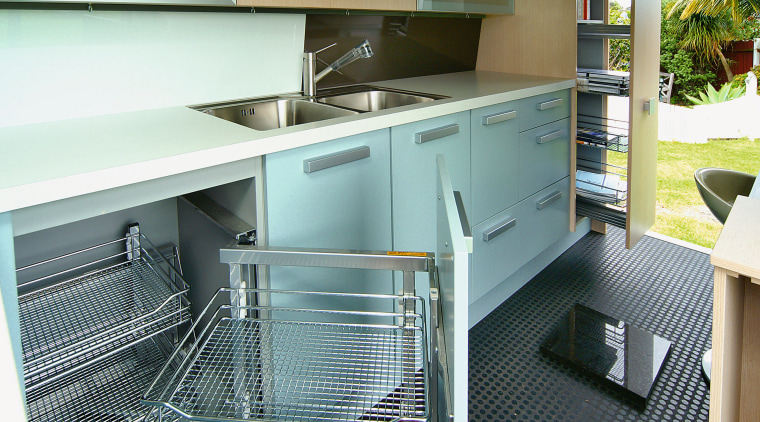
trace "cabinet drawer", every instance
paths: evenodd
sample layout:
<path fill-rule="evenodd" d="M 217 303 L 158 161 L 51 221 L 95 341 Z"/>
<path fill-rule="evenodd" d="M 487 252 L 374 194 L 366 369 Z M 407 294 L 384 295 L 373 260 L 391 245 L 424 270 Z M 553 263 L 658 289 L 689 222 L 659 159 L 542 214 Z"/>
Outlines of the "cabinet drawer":
<path fill-rule="evenodd" d="M 527 203 L 523 201 L 473 227 L 473 244 L 471 285 L 469 302 L 473 303 L 486 294 L 527 262 L 528 258 L 523 243 L 527 233 Z"/>
<path fill-rule="evenodd" d="M 524 198 L 569 175 L 570 167 L 570 137 L 569 132 L 570 126 L 569 119 L 564 119 L 559 121 L 520 133 L 519 148 L 519 196 Z"/>
<path fill-rule="evenodd" d="M 473 227 L 472 277 L 470 283 L 470 303 L 473 303 L 509 277 L 521 267 L 533 259 L 545 249 L 568 233 L 569 209 L 569 178 L 565 178 L 500 213 Z"/>
<path fill-rule="evenodd" d="M 533 258 L 569 232 L 569 177 L 567 177 L 533 195 L 527 199 L 525 220 L 526 232 L 522 243 L 529 260 Z"/>
<path fill-rule="evenodd" d="M 519 123 L 520 131 L 524 131 L 571 116 L 570 115 L 570 90 L 563 90 L 526 98 L 520 100 L 519 106 L 521 114 Z"/>
<path fill-rule="evenodd" d="M 518 134 L 518 120 L 517 101 L 471 110 L 471 166 L 472 188 L 472 206 L 471 223 L 477 224 L 495 215 L 518 201 L 518 167 L 519 163 Z"/>

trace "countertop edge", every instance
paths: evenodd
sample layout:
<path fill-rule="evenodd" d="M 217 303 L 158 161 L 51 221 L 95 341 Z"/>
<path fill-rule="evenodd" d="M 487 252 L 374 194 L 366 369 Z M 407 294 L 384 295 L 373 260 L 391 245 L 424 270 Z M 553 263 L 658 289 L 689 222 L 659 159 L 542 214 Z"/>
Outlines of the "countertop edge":
<path fill-rule="evenodd" d="M 425 93 L 425 81 L 433 85 L 440 81 L 486 76 L 496 80 L 513 78 L 522 81 L 517 88 L 497 92 L 475 93 L 469 96 L 455 95 L 450 98 L 423 105 L 407 106 L 403 110 L 395 109 L 333 120 L 328 123 L 318 122 L 272 131 L 262 132 L 244 128 L 251 133 L 249 139 L 237 124 L 224 121 L 213 121 L 216 126 L 226 125 L 243 140 L 230 142 L 224 145 L 187 152 L 74 174 L 61 176 L 0 189 L 0 212 L 7 212 L 106 190 L 236 162 L 276 152 L 400 125 L 443 115 L 450 114 L 574 87 L 575 80 L 535 77 L 520 75 L 496 74 L 492 72 L 466 72 L 470 74 L 449 74 L 376 83 L 370 85 L 401 89 L 406 89 L 409 84 L 423 84 L 421 91 Z M 212 117 L 198 113 L 198 122 Z M 124 119 L 133 118 L 131 113 L 124 113 Z M 447 89 L 439 89 L 436 93 L 447 94 Z M 460 87 L 459 91 L 468 90 Z"/>

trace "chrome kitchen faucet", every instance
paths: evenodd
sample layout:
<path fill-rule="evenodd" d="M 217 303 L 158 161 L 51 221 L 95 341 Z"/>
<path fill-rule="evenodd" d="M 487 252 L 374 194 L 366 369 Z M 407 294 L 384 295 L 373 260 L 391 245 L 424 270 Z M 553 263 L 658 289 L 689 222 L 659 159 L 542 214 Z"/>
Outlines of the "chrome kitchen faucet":
<path fill-rule="evenodd" d="M 316 54 L 335 45 L 334 43 L 326 47 L 315 52 L 304 52 L 303 61 L 303 93 L 305 96 L 312 97 L 316 95 L 316 84 L 328 74 L 334 70 L 337 70 L 351 63 L 360 58 L 368 58 L 373 56 L 373 52 L 367 39 L 366 39 L 329 65 L 317 75 L 316 73 Z"/>

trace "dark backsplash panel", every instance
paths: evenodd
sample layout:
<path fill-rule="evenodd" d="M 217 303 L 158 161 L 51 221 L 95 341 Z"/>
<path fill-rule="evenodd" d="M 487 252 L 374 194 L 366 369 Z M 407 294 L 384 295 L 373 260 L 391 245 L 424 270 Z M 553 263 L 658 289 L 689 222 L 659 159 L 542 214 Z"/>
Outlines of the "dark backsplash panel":
<path fill-rule="evenodd" d="M 341 69 L 339 74 L 334 71 L 318 83 L 318 88 L 331 87 L 359 83 L 474 70 L 476 65 L 481 23 L 481 18 L 471 18 L 336 15 L 306 15 L 305 51 L 316 51 L 334 42 L 338 44 L 318 54 L 317 72 L 355 46 L 366 38 L 370 41 L 375 56 L 368 59 L 360 59 Z"/>

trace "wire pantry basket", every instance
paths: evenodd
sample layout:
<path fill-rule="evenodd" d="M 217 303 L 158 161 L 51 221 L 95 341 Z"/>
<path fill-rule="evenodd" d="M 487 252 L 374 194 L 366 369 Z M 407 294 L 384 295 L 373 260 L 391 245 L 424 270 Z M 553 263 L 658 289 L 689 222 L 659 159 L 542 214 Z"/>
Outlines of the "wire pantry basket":
<path fill-rule="evenodd" d="M 142 398 L 144 403 L 159 406 L 152 414 L 152 420 L 246 421 L 250 420 L 287 421 L 374 421 L 425 420 L 428 414 L 427 393 L 426 338 L 422 298 L 407 296 L 254 289 L 220 289 Z M 360 301 L 365 311 L 352 311 L 319 308 L 326 298 L 338 299 L 350 309 L 352 301 Z M 422 313 L 394 312 L 400 301 L 411 301 Z M 202 326 L 198 323 L 211 313 L 209 323 Z"/>
<path fill-rule="evenodd" d="M 133 225 L 125 237 L 17 269 L 18 280 L 28 280 L 19 284 L 19 309 L 26 390 L 28 396 L 33 398 L 36 389 L 55 382 L 65 382 L 67 377 L 81 377 L 81 370 L 115 355 L 146 339 L 168 331 L 190 320 L 189 303 L 186 297 L 187 285 L 178 272 L 139 230 L 139 226 Z M 28 273 L 34 274 L 31 281 Z"/>

